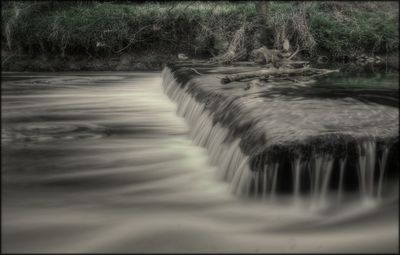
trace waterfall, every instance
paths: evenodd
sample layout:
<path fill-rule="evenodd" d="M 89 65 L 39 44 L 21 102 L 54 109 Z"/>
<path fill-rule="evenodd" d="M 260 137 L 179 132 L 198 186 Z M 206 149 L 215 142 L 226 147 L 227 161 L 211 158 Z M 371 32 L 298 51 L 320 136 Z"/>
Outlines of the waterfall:
<path fill-rule="evenodd" d="M 190 136 L 197 145 L 207 148 L 209 153 L 211 163 L 218 166 L 219 171 L 217 174 L 220 178 L 234 183 L 238 186 L 232 189 L 237 193 L 248 192 L 248 184 L 244 184 L 243 179 L 250 178 L 246 175 L 251 171 L 248 168 L 248 157 L 243 154 L 239 146 L 240 139 L 231 142 L 227 142 L 228 130 L 219 124 L 212 124 L 212 113 L 205 110 L 205 105 L 197 102 L 187 91 L 187 87 L 182 88 L 177 84 L 173 75 L 168 69 L 164 69 L 163 74 L 163 83 L 164 91 L 172 100 L 178 104 L 177 114 L 185 118 L 191 127 Z"/>
<path fill-rule="evenodd" d="M 340 170 L 338 192 L 338 202 L 340 203 L 342 201 L 343 193 L 343 186 L 344 172 L 346 164 L 346 162 L 347 158 L 343 158 L 345 159 L 340 159 Z"/>
<path fill-rule="evenodd" d="M 218 167 L 217 178 L 230 182 L 233 194 L 260 199 L 276 200 L 277 196 L 281 194 L 291 195 L 296 204 L 305 197 L 309 198 L 312 206 L 324 207 L 333 195 L 335 203 L 342 203 L 345 199 L 345 194 L 353 192 L 358 190 L 361 200 L 380 200 L 384 191 L 390 148 L 384 142 L 371 139 L 362 141 L 341 139 L 338 143 L 342 143 L 339 147 L 328 150 L 322 150 L 316 141 L 301 145 L 295 150 L 280 151 L 271 147 L 263 151 L 247 149 L 252 146 L 244 142 L 244 136 L 250 136 L 247 130 L 241 130 L 242 134 L 234 136 L 235 130 L 219 121 L 215 113 L 207 107 L 207 102 L 203 102 L 194 96 L 193 84 L 183 84 L 177 81 L 175 75 L 169 68 L 165 68 L 162 74 L 164 91 L 177 105 L 177 114 L 185 118 L 191 128 L 190 135 L 195 144 L 206 148 L 209 154 L 210 162 Z M 221 105 L 229 105 L 223 99 L 217 98 Z M 245 143 L 248 148 L 244 149 Z"/>
<path fill-rule="evenodd" d="M 377 194 L 377 198 L 380 199 L 382 198 L 382 194 L 383 178 L 384 174 L 389 151 L 387 147 L 385 147 L 382 155 L 379 160 L 379 178 Z"/>

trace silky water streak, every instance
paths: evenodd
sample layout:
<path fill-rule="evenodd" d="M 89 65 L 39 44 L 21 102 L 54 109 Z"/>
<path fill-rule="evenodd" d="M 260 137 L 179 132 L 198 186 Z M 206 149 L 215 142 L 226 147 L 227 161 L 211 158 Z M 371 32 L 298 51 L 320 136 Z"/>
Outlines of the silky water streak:
<path fill-rule="evenodd" d="M 370 135 L 357 137 L 349 132 L 330 134 L 323 133 L 319 136 L 310 136 L 299 142 L 295 136 L 291 134 L 296 124 L 288 126 L 287 120 L 274 119 L 275 115 L 269 112 L 281 110 L 279 108 L 290 108 L 291 101 L 284 97 L 280 106 L 279 97 L 266 104 L 263 114 L 270 118 L 259 120 L 256 115 L 254 123 L 248 124 L 252 129 L 242 129 L 239 133 L 235 127 L 246 114 L 240 111 L 243 104 L 237 94 L 233 98 L 218 95 L 218 89 L 224 91 L 220 84 L 216 84 L 216 89 L 211 90 L 210 87 L 202 87 L 199 81 L 187 80 L 183 84 L 179 82 L 174 71 L 167 67 L 162 72 L 164 92 L 178 105 L 177 113 L 186 119 L 191 128 L 190 135 L 195 144 L 207 148 L 211 164 L 218 166 L 218 177 L 230 183 L 233 192 L 241 196 L 266 199 L 276 201 L 277 192 L 283 198 L 302 204 L 306 201 L 311 208 L 319 208 L 331 205 L 339 205 L 347 199 L 359 199 L 366 203 L 378 203 L 383 194 L 396 197 L 397 176 L 392 179 L 397 173 L 395 161 L 398 148 L 398 140 L 376 138 Z M 267 146 L 262 150 L 246 149 L 244 139 L 249 139 L 249 132 L 261 133 Z M 350 112 L 345 117 L 360 114 L 356 111 L 365 111 L 363 103 L 344 99 L 343 102 L 338 101 L 333 103 L 349 103 Z M 272 126 L 275 122 L 282 125 L 279 129 L 286 130 L 288 137 L 293 137 L 294 141 L 284 143 L 273 137 L 275 132 L 277 137 L 286 135 L 273 131 L 279 128 Z M 233 121 L 227 121 L 225 116 L 217 116 L 212 110 L 225 111 L 226 115 L 234 114 Z M 398 113 L 398 109 L 387 106 L 386 114 L 393 118 Z M 292 98 L 296 106 L 302 103 L 300 98 Z M 302 106 L 307 112 L 306 105 L 310 102 L 305 99 Z M 328 112 L 335 106 L 328 103 L 326 107 Z M 264 129 L 262 123 L 269 123 L 270 129 Z M 373 105 L 381 111 L 385 106 Z M 319 123 L 314 127 L 317 129 L 326 123 Z M 315 114 L 320 112 L 311 111 L 302 114 Z M 392 174 L 385 173 L 390 166 Z M 391 165 L 387 165 L 389 153 Z M 276 145 L 267 140 L 278 141 Z M 220 103 L 209 102 L 213 100 Z M 302 132 L 298 136 L 304 136 Z"/>

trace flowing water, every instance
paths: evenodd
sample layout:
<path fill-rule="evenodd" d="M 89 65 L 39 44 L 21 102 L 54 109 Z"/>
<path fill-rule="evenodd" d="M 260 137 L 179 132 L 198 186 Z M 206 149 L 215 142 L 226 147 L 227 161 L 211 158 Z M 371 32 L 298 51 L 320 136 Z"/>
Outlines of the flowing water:
<path fill-rule="evenodd" d="M 184 112 L 192 102 L 181 100 L 179 107 L 164 94 L 161 75 L 157 73 L 84 72 L 78 73 L 4 73 L 2 80 L 2 252 L 151 252 L 336 252 L 398 252 L 398 194 L 388 195 L 377 203 L 366 203 L 356 200 L 340 206 L 314 209 L 301 203 L 283 202 L 292 200 L 275 192 L 278 163 L 269 166 L 271 171 L 253 173 L 246 171 L 245 156 L 238 148 L 239 140 L 223 143 L 228 135 L 225 129 L 211 127 L 199 104 L 190 114 Z M 369 165 L 377 164 L 384 170 L 388 153 L 384 151 L 376 158 L 370 152 L 377 149 L 373 143 L 360 144 L 359 150 L 368 151 L 358 161 L 365 171 L 363 189 L 367 192 L 380 193 L 383 181 L 371 182 Z M 254 199 L 236 195 L 234 188 L 249 185 L 246 178 L 265 179 L 269 184 L 256 189 L 269 189 L 260 194 L 273 199 Z M 300 173 L 304 167 L 302 160 L 293 160 L 293 167 L 298 174 L 294 179 L 294 194 L 300 193 Z M 332 169 L 332 160 L 328 157 L 321 157 L 315 163 L 315 169 Z M 323 177 L 314 190 L 327 190 Z M 345 159 L 341 159 L 340 168 L 344 173 Z M 222 171 L 218 169 L 239 169 L 239 171 Z M 382 180 L 384 173 L 380 172 L 377 178 Z M 193 118 L 182 119 L 185 114 Z"/>
<path fill-rule="evenodd" d="M 375 82 L 372 78 L 370 85 L 361 82 L 359 78 L 348 78 L 344 72 L 339 77 L 319 80 L 311 85 L 301 84 L 291 84 L 285 81 L 277 82 L 271 81 L 265 86 L 253 87 L 249 90 L 243 90 L 244 83 L 221 86 L 215 73 L 222 75 L 227 71 L 225 67 L 198 69 L 204 72 L 202 76 L 187 78 L 190 73 L 190 68 L 171 68 L 163 69 L 165 93 L 178 105 L 178 114 L 186 119 L 191 127 L 191 136 L 196 145 L 208 148 L 211 163 L 219 166 L 221 178 L 231 183 L 234 193 L 247 197 L 261 197 L 275 200 L 277 192 L 282 202 L 282 193 L 289 193 L 295 202 L 320 209 L 342 203 L 344 199 L 361 199 L 365 203 L 375 203 L 382 199 L 382 193 L 397 193 L 398 171 L 398 97 L 395 80 L 385 77 Z M 354 190 L 361 195 L 354 197 Z"/>

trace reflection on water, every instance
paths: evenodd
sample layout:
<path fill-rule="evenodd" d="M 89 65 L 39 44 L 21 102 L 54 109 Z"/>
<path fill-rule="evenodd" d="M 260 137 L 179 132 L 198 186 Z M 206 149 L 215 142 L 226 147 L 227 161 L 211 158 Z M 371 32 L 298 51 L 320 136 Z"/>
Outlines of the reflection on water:
<path fill-rule="evenodd" d="M 231 194 L 227 183 L 218 180 L 216 169 L 209 164 L 209 159 L 205 150 L 193 144 L 188 135 L 189 131 L 185 121 L 176 115 L 176 106 L 163 94 L 160 75 L 156 73 L 101 73 L 18 74 L 10 73 L 2 77 L 2 252 L 269 252 L 392 252 L 398 250 L 398 212 L 397 199 L 390 200 L 378 206 L 353 204 L 327 211 L 313 211 L 293 205 L 277 204 L 241 199 Z"/>

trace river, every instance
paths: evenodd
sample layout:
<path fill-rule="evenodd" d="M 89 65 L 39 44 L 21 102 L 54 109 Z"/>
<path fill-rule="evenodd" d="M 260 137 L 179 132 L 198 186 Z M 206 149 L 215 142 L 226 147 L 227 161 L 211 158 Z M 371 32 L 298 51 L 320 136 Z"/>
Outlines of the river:
<path fill-rule="evenodd" d="M 66 253 L 127 252 L 131 253 L 204 252 L 248 252 L 253 253 L 290 252 L 398 252 L 398 197 L 388 199 L 377 205 L 352 203 L 336 209 L 316 211 L 296 205 L 274 203 L 235 196 L 227 183 L 218 179 L 216 167 L 210 164 L 206 150 L 194 144 L 189 136 L 189 128 L 184 119 L 176 115 L 177 107 L 163 92 L 160 72 L 95 72 L 61 73 L 3 73 L 2 88 L 2 252 Z"/>

